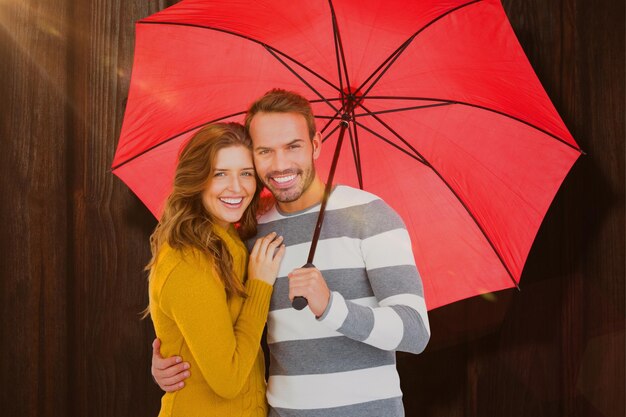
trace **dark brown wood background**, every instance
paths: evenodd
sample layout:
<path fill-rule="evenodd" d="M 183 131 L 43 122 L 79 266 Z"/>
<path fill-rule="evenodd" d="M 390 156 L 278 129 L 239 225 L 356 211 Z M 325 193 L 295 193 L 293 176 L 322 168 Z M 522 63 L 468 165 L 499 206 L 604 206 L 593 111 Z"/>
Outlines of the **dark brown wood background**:
<path fill-rule="evenodd" d="M 0 232 L 0 315 L 0 415 L 13 417 L 154 416 L 158 411 L 160 394 L 149 375 L 151 322 L 139 320 L 138 314 L 147 303 L 145 274 L 141 271 L 149 256 L 147 239 L 156 221 L 119 180 L 108 172 L 121 125 L 131 69 L 135 21 L 174 3 L 163 1 L 125 0 L 4 0 L 0 2 L 0 118 Z M 539 233 L 521 280 L 522 292 L 507 291 L 462 302 L 431 312 L 432 342 L 422 356 L 398 355 L 407 416 L 623 416 L 625 399 L 625 224 L 624 220 L 625 10 L 623 0 L 506 0 L 504 6 L 527 55 L 571 132 L 588 155 L 580 159 L 563 185 Z"/>

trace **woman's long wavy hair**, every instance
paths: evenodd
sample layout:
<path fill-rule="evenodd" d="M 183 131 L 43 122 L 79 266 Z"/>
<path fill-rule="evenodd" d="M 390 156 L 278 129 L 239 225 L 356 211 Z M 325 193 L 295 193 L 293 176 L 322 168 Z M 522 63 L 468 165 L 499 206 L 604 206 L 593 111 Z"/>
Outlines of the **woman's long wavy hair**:
<path fill-rule="evenodd" d="M 160 248 L 165 243 L 178 250 L 192 248 L 210 257 L 224 285 L 228 297 L 233 295 L 246 296 L 243 284 L 237 280 L 233 271 L 233 259 L 226 245 L 219 236 L 213 232 L 215 221 L 213 215 L 206 210 L 202 201 L 202 193 L 211 179 L 215 165 L 217 153 L 222 149 L 240 145 L 252 151 L 252 142 L 245 128 L 239 123 L 217 123 L 205 126 L 194 135 L 181 152 L 175 174 L 173 190 L 167 200 L 159 222 L 150 238 L 152 257 L 146 269 L 151 270 L 155 265 Z M 243 240 L 256 235 L 256 216 L 259 198 L 263 186 L 257 177 L 257 187 L 251 203 L 244 212 L 239 224 L 238 231 Z"/>

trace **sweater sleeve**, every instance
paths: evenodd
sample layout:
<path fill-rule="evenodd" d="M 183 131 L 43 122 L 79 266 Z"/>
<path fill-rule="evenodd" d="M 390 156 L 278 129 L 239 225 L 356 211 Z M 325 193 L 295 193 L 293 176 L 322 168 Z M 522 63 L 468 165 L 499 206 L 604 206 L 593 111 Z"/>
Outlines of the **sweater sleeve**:
<path fill-rule="evenodd" d="M 225 292 L 218 278 L 205 270 L 185 262 L 180 262 L 170 273 L 161 291 L 160 302 L 163 312 L 175 321 L 199 367 L 203 377 L 216 394 L 222 397 L 232 399 L 238 395 L 249 376 L 259 351 L 262 334 L 267 317 L 272 286 L 259 280 L 249 280 L 246 284 L 247 297 L 244 301 L 242 309 L 236 323 L 232 324 Z"/>
<path fill-rule="evenodd" d="M 339 292 L 333 291 L 328 307 L 319 320 L 334 330 L 350 338 L 384 350 L 392 350 L 419 353 L 424 350 L 430 337 L 430 331 L 426 306 L 421 279 L 414 260 L 410 238 L 402 219 L 388 206 L 379 200 L 374 213 L 364 223 L 364 236 L 361 242 L 361 252 L 368 278 L 377 302 L 375 307 L 364 306 L 345 299 Z M 371 221 L 374 219 L 383 219 L 383 221 Z"/>

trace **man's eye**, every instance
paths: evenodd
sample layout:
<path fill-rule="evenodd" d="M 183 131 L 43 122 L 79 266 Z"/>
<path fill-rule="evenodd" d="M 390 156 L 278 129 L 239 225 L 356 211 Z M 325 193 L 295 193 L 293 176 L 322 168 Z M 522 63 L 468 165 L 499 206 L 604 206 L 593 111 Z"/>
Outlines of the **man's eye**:
<path fill-rule="evenodd" d="M 289 149 L 290 148 L 291 149 L 295 149 L 300 148 L 300 145 L 297 145 L 293 144 L 295 145 L 290 145 Z"/>

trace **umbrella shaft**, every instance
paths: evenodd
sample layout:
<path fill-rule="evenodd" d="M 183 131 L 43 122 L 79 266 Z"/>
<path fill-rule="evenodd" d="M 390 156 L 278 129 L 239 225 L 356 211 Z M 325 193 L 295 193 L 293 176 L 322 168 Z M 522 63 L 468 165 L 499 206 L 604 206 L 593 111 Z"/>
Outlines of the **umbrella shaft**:
<path fill-rule="evenodd" d="M 332 162 L 325 188 L 315 229 L 307 261 L 307 264 L 312 264 L 320 234 L 327 202 L 332 188 L 333 180 L 340 153 L 345 132 L 349 124 L 346 120 L 342 120 L 339 135 Z"/>

